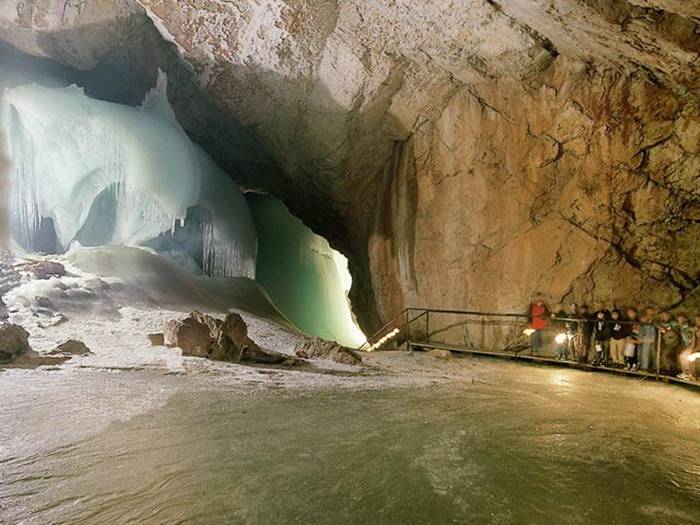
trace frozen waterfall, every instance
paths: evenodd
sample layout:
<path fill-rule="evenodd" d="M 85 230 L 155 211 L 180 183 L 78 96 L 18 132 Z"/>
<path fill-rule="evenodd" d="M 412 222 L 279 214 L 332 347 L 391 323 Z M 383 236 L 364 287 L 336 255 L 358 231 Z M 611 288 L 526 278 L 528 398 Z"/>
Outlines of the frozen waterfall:
<path fill-rule="evenodd" d="M 196 209 L 200 266 L 205 273 L 216 276 L 255 276 L 256 241 L 255 228 L 245 199 L 238 188 L 197 145 L 192 143 L 175 119 L 165 93 L 165 77 L 161 74 L 157 87 L 146 98 L 142 107 L 137 108 L 91 99 L 78 87 L 48 88 L 33 84 L 6 90 L 2 97 L 1 121 L 11 165 L 8 176 L 11 187 L 9 206 L 12 238 L 28 251 L 65 252 L 75 240 L 83 245 L 147 245 L 164 236 L 174 236 L 186 226 L 185 220 Z"/>
<path fill-rule="evenodd" d="M 274 302 L 296 326 L 308 333 L 332 340 L 351 347 L 356 347 L 365 342 L 366 338 L 354 320 L 348 296 L 352 282 L 345 257 L 331 248 L 327 240 L 315 234 L 297 218 L 293 216 L 281 201 L 268 195 L 247 194 L 247 198 L 254 216 L 258 233 L 258 252 L 257 279 L 266 289 Z"/>

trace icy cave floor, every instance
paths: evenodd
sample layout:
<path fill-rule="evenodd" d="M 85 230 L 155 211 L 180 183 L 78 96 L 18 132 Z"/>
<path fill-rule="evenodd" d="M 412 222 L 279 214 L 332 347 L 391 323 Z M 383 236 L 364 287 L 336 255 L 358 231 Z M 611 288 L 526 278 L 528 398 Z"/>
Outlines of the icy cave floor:
<path fill-rule="evenodd" d="M 248 325 L 249 336 L 263 348 L 291 355 L 302 336 L 270 302 L 264 291 L 255 282 L 244 278 L 213 279 L 192 276 L 167 259 L 137 247 L 76 248 L 64 256 L 31 257 L 14 260 L 17 267 L 38 262 L 58 262 L 66 267 L 66 276 L 38 279 L 29 271 L 20 272 L 21 283 L 2 296 L 10 315 L 9 322 L 23 326 L 30 334 L 30 346 L 43 356 L 71 338 L 85 343 L 92 353 L 85 356 L 76 356 L 62 364 L 23 368 L 0 368 L 0 427 L 10 430 L 0 435 L 0 461 L 61 447 L 105 428 L 113 422 L 125 420 L 163 405 L 174 393 L 213 389 L 246 393 L 277 391 L 309 392 L 339 389 L 359 390 L 428 385 L 453 381 L 474 381 L 476 368 L 469 360 L 459 360 L 458 364 L 446 363 L 429 356 L 401 352 L 363 353 L 363 365 L 353 366 L 322 359 L 310 359 L 311 367 L 302 370 L 233 364 L 182 356 L 181 350 L 152 345 L 147 336 L 162 331 L 165 320 L 181 318 L 194 309 L 222 317 L 228 310 L 240 313 Z"/>
<path fill-rule="evenodd" d="M 236 278 L 223 280 L 193 277 L 168 260 L 142 249 L 110 247 L 72 250 L 64 256 L 51 256 L 44 259 L 65 264 L 67 276 L 40 280 L 25 272 L 21 285 L 2 296 L 10 313 L 10 322 L 23 326 L 30 334 L 30 344 L 35 351 L 46 354 L 68 339 L 83 341 L 93 354 L 71 359 L 60 365 L 41 366 L 31 369 L 0 367 L 0 427 L 13 430 L 0 436 L 0 460 L 28 450 L 53 448 L 102 428 L 114 421 L 128 419 L 165 403 L 175 393 L 213 389 L 251 394 L 258 392 L 315 392 L 339 389 L 348 391 L 424 387 L 444 384 L 461 386 L 489 385 L 499 390 L 518 390 L 520 381 L 529 389 L 541 388 L 541 395 L 586 395 L 587 388 L 613 396 L 616 389 L 648 398 L 677 392 L 678 388 L 564 369 L 552 369 L 467 356 L 444 360 L 422 352 L 387 352 L 363 353 L 363 364 L 355 366 L 312 358 L 310 368 L 298 369 L 243 365 L 182 356 L 181 350 L 152 345 L 146 335 L 161 332 L 165 320 L 180 318 L 195 309 L 223 318 L 227 311 L 239 312 L 247 323 L 250 337 L 263 348 L 292 355 L 302 335 L 288 322 L 254 281 Z M 689 398 L 700 414 L 700 395 Z M 61 418 L 48 422 L 53 414 L 62 414 Z"/>
<path fill-rule="evenodd" d="M 68 338 L 82 339 L 94 353 L 57 366 L 0 370 L 0 523 L 222 523 L 322 523 L 391 521 L 405 523 L 692 523 L 700 491 L 700 466 L 697 462 L 700 395 L 678 387 L 573 370 L 534 366 L 473 357 L 441 360 L 422 352 L 382 352 L 367 354 L 359 367 L 314 360 L 314 368 L 301 370 L 246 366 L 181 356 L 178 350 L 151 346 L 146 334 L 160 331 L 163 320 L 180 317 L 194 307 L 216 315 L 225 311 L 223 304 L 235 304 L 247 321 L 251 337 L 263 347 L 290 354 L 299 337 L 251 282 L 235 280 L 213 288 L 143 251 L 72 252 L 60 259 L 70 272 L 66 277 L 38 280 L 23 276 L 23 283 L 4 296 L 13 321 L 30 330 L 33 348 L 44 353 Z M 114 263 L 111 277 L 84 271 L 94 263 L 105 269 L 105 255 Z M 68 320 L 53 326 L 62 313 Z"/>

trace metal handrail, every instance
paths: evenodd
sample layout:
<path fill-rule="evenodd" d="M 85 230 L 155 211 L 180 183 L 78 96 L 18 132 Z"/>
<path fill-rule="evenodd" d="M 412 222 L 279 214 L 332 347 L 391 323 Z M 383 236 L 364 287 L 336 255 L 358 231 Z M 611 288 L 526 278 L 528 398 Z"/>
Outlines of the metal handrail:
<path fill-rule="evenodd" d="M 413 345 L 430 344 L 430 313 L 436 313 L 455 314 L 459 315 L 480 317 L 483 323 L 487 317 L 506 318 L 525 321 L 530 319 L 530 315 L 519 313 L 481 312 L 468 310 L 407 307 L 395 316 L 372 335 L 358 350 L 363 348 L 373 340 L 380 340 L 379 336 L 390 326 L 405 315 L 405 321 L 399 326 L 398 330 L 408 329 L 405 342 L 410 350 Z M 622 324 L 645 324 L 654 326 L 656 330 L 656 372 L 644 377 L 656 377 L 657 382 L 663 378 L 675 380 L 675 377 L 661 374 L 661 349 L 662 329 L 670 326 L 665 322 L 636 320 L 614 319 L 608 318 L 604 321 Z M 580 338 L 583 322 L 594 323 L 598 321 L 596 317 L 592 315 L 588 318 L 570 317 L 563 317 L 548 315 L 541 317 L 545 320 L 569 323 L 576 323 L 579 334 Z M 412 343 L 410 325 L 425 316 L 426 320 L 425 325 L 425 341 Z M 519 351 L 514 348 L 510 351 L 516 359 Z M 415 316 L 410 318 L 410 312 L 420 312 Z M 504 349 L 502 355 L 509 354 L 508 350 Z M 584 365 L 589 367 L 598 368 L 592 365 Z"/>
<path fill-rule="evenodd" d="M 361 346 L 355 350 L 361 351 L 366 345 L 371 344 L 371 341 L 379 336 L 381 333 L 398 319 L 409 311 L 409 308 L 405 308 L 405 309 L 395 316 L 389 321 L 383 325 L 370 336 L 367 339 Z"/>
<path fill-rule="evenodd" d="M 442 309 L 422 307 L 408 307 L 404 309 L 372 334 L 357 350 L 362 351 L 367 345 L 371 345 L 373 340 L 376 340 L 386 329 L 403 316 L 406 316 L 406 321 L 397 328 L 401 330 L 409 326 L 424 315 L 431 313 L 438 313 L 476 316 L 485 317 L 505 317 L 525 320 L 530 319 L 530 315 L 519 313 L 485 312 L 471 310 L 451 309 Z M 549 316 L 544 316 L 543 319 L 564 322 L 582 323 L 583 322 L 597 322 L 595 317 L 587 319 L 567 317 Z M 605 321 L 623 324 L 633 324 L 644 323 L 641 319 L 633 320 L 620 319 L 614 320 L 609 318 Z M 415 311 L 422 313 L 412 319 L 408 319 L 408 314 Z M 659 323 L 645 323 L 652 324 L 657 328 L 661 326 Z"/>
<path fill-rule="evenodd" d="M 378 330 L 369 337 L 367 339 L 361 346 L 356 349 L 358 351 L 362 351 L 369 344 L 371 347 L 371 342 L 376 339 L 390 326 L 397 320 L 406 315 L 406 321 L 395 329 L 402 330 L 428 313 L 424 310 L 415 308 L 405 308 L 402 312 L 393 317 L 390 321 L 386 323 Z M 421 313 L 413 318 L 409 318 L 408 314 L 412 311 L 421 311 Z"/>
<path fill-rule="evenodd" d="M 516 313 L 509 313 L 487 312 L 452 309 L 440 309 L 421 307 L 409 307 L 405 310 L 414 311 L 426 311 L 432 313 L 446 313 L 468 315 L 488 316 L 499 317 L 513 317 L 528 318 L 528 314 Z"/>

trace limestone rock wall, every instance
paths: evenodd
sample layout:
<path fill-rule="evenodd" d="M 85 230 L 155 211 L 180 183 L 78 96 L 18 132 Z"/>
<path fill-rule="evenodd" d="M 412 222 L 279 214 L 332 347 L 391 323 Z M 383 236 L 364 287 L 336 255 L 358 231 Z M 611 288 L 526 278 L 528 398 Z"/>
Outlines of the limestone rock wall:
<path fill-rule="evenodd" d="M 699 168 L 700 0 L 431 0 L 241 0 L 233 3 L 214 0 L 7 0 L 0 9 L 0 38 L 31 54 L 49 57 L 71 68 L 131 67 L 141 84 L 151 82 L 159 66 L 177 80 L 169 95 L 185 128 L 240 182 L 277 193 L 307 224 L 348 255 L 354 279 L 353 305 L 366 331 L 409 305 L 522 309 L 535 289 L 557 299 L 655 302 L 662 306 L 693 303 L 700 276 L 700 257 L 696 241 L 700 219 Z M 108 20 L 109 31 L 91 31 Z"/>
<path fill-rule="evenodd" d="M 627 76 L 618 71 L 560 58 L 533 84 L 505 80 L 455 92 L 439 117 L 424 125 L 396 150 L 382 208 L 378 213 L 370 244 L 371 268 L 386 270 L 374 273 L 375 287 L 387 310 L 394 311 L 403 303 L 520 311 L 532 292 L 543 291 L 551 300 L 604 301 L 615 304 L 654 303 L 665 306 L 682 304 L 700 284 L 700 134 L 700 114 L 696 100 L 676 96 L 640 75 Z"/>

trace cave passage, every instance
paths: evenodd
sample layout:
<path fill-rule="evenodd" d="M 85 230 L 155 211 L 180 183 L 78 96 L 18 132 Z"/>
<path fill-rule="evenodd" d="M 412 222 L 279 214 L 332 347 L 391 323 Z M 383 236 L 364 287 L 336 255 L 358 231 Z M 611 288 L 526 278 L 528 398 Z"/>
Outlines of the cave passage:
<path fill-rule="evenodd" d="M 303 331 L 350 346 L 356 347 L 362 344 L 365 338 L 352 316 L 348 295 L 351 285 L 351 278 L 345 257 L 331 248 L 325 239 L 315 234 L 298 219 L 292 215 L 282 202 L 270 195 L 251 194 L 247 196 L 257 228 L 258 244 L 257 280 L 269 293 L 274 303 Z"/>
<path fill-rule="evenodd" d="M 79 247 L 137 246 L 155 251 L 192 273 L 223 279 L 256 278 L 285 317 L 305 333 L 353 346 L 363 343 L 364 336 L 355 323 L 347 296 L 351 282 L 345 258 L 330 247 L 327 241 L 307 228 L 275 196 L 245 195 L 199 146 L 193 143 L 179 125 L 167 100 L 167 79 L 161 73 L 157 86 L 148 94 L 139 108 L 89 98 L 78 86 L 54 87 L 26 84 L 7 88 L 2 97 L 0 120 L 10 160 L 9 222 L 12 239 L 17 249 L 31 253 L 63 253 Z"/>

